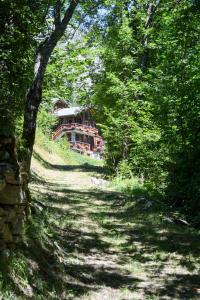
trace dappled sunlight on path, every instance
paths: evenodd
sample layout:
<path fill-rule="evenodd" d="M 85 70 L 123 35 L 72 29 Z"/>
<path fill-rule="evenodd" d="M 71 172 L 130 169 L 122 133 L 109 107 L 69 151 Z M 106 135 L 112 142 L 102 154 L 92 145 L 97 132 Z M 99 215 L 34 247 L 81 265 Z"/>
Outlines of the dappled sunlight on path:
<path fill-rule="evenodd" d="M 197 234 L 190 229 L 168 223 L 162 219 L 159 211 L 153 207 L 145 208 L 141 201 L 127 199 L 125 195 L 118 193 L 111 189 L 95 187 L 91 180 L 92 176 L 100 176 L 95 172 L 95 168 L 84 170 L 84 166 L 72 168 L 62 167 L 57 161 L 52 168 L 42 165 L 36 157 L 33 163 L 33 175 L 32 192 L 35 198 L 46 206 L 42 213 L 44 219 L 51 228 L 51 234 L 41 242 L 39 241 L 35 244 L 27 244 L 27 252 L 30 256 L 30 260 L 36 262 L 38 267 L 34 272 L 41 282 L 45 282 L 49 290 L 48 299 L 120 300 L 155 299 L 198 299 L 200 295 L 198 292 L 200 287 L 199 268 L 199 242 Z M 53 285 L 54 291 L 54 297 L 50 292 Z M 36 287 L 33 287 L 34 292 L 40 294 Z"/>

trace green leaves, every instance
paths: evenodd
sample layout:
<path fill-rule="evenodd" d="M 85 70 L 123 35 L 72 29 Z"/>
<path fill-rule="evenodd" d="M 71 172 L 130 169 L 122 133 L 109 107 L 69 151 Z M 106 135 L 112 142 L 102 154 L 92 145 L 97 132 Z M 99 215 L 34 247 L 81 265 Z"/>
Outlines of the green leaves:
<path fill-rule="evenodd" d="M 3 134 L 7 133 L 10 134 L 14 132 L 17 119 L 22 115 L 25 95 L 33 76 L 33 67 L 35 55 L 35 49 L 37 44 L 36 37 L 41 28 L 41 15 L 43 15 L 43 9 L 45 9 L 45 1 L 37 1 L 38 6 L 35 7 L 31 1 L 21 0 L 23 1 L 13 1 L 9 0 L 0 2 L 0 78 L 1 84 L 0 99 L 0 133 Z"/>
<path fill-rule="evenodd" d="M 199 207 L 197 200 L 200 196 L 199 192 L 200 162 L 196 155 L 200 150 L 199 130 L 200 118 L 200 88 L 199 79 L 200 59 L 199 36 L 200 32 L 199 13 L 196 4 L 185 0 L 174 5 L 174 1 L 168 1 L 167 5 L 161 2 L 152 17 L 151 27 L 146 28 L 148 14 L 146 2 L 139 0 L 137 5 L 131 4 L 127 11 L 122 0 L 120 8 L 116 5 L 110 18 L 118 21 L 111 24 L 103 37 L 101 46 L 103 50 L 100 55 L 102 63 L 102 71 L 97 78 L 94 90 L 93 101 L 98 107 L 100 112 L 99 121 L 102 125 L 102 130 L 106 143 L 106 155 L 107 163 L 111 170 L 115 172 L 123 164 L 123 173 L 125 168 L 138 175 L 143 174 L 146 179 L 150 179 L 155 186 L 165 188 L 166 196 L 173 199 L 180 206 L 192 209 Z M 142 69 L 141 63 L 146 55 L 148 68 Z"/>

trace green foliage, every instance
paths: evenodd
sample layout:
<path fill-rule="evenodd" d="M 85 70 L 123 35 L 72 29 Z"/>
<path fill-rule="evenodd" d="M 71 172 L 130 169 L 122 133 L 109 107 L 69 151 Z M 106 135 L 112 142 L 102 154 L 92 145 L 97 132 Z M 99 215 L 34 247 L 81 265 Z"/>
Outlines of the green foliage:
<path fill-rule="evenodd" d="M 177 207 L 182 207 L 191 218 L 195 215 L 195 211 L 199 206 L 199 180 L 200 176 L 199 161 L 199 110 L 199 53 L 200 49 L 198 41 L 200 29 L 198 20 L 199 16 L 199 5 L 193 1 L 182 1 L 176 4 L 169 0 L 167 4 L 156 1 L 152 1 L 154 8 L 151 22 L 147 25 L 149 12 L 147 3 L 141 0 L 136 3 L 132 2 L 114 0 L 103 3 L 108 7 L 99 17 L 100 23 L 95 24 L 89 31 L 79 31 L 74 41 L 58 48 L 53 57 L 47 71 L 47 82 L 45 94 L 47 98 L 64 96 L 75 102 L 80 102 L 92 103 L 97 109 L 96 119 L 101 126 L 101 131 L 106 142 L 105 159 L 110 172 L 128 178 L 132 176 L 142 178 Z"/>
<path fill-rule="evenodd" d="M 57 122 L 57 118 L 49 111 L 46 110 L 42 108 L 39 112 L 38 115 L 37 123 L 39 128 L 46 134 L 50 137 L 52 133 L 53 129 L 55 126 Z"/>
<path fill-rule="evenodd" d="M 108 19 L 108 27 L 106 33 L 102 37 L 101 47 L 99 54 L 102 64 L 102 70 L 99 76 L 94 77 L 95 83 L 93 101 L 97 106 L 100 112 L 99 120 L 106 143 L 106 151 L 105 156 L 107 164 L 111 171 L 115 173 L 120 169 L 121 175 L 129 178 L 130 174 L 143 178 L 161 193 L 177 207 L 181 207 L 191 219 L 195 216 L 200 204 L 199 200 L 200 194 L 199 185 L 200 172 L 199 151 L 200 139 L 199 131 L 200 117 L 199 113 L 200 109 L 199 102 L 200 93 L 199 76 L 200 50 L 198 41 L 200 32 L 199 21 L 199 10 L 196 2 L 182 1 L 174 5 L 173 1 L 169 1 L 167 6 L 161 2 L 153 2 L 154 11 L 151 17 L 153 21 L 147 27 L 146 23 L 148 19 L 148 7 L 143 0 L 136 4 L 131 3 L 127 10 L 126 1 L 122 1 L 120 6 L 115 0 L 115 5 L 111 15 Z M 109 19 L 115 19 L 114 23 L 109 23 Z"/>
<path fill-rule="evenodd" d="M 200 160 L 199 156 L 200 150 L 200 91 L 199 78 L 200 58 L 199 36 L 200 30 L 198 1 L 150 1 L 154 8 L 151 12 L 150 2 L 142 0 L 129 2 L 116 0 L 94 1 L 81 1 L 72 21 L 72 25 L 54 53 L 47 69 L 43 96 L 44 102 L 38 116 L 38 123 L 41 130 L 49 135 L 55 123 L 54 118 L 49 114 L 51 97 L 66 98 L 75 103 L 91 103 L 98 112 L 96 116 L 106 143 L 105 160 L 111 173 L 120 174 L 123 178 L 136 177 L 148 182 L 155 189 L 169 200 L 176 207 L 180 207 L 196 224 L 200 221 L 196 213 L 200 207 Z M 33 67 L 34 55 L 39 39 L 43 40 L 53 28 L 52 9 L 56 1 L 0 1 L 1 18 L 0 57 L 2 62 L 0 66 L 1 93 L 0 120 L 0 133 L 10 133 L 14 131 L 20 135 L 22 123 L 23 101 L 28 86 L 33 76 Z M 64 0 L 62 14 L 70 2 Z"/>
<path fill-rule="evenodd" d="M 182 207 L 185 212 L 192 221 L 200 207 L 200 192 L 199 187 L 200 181 L 200 161 L 198 153 L 200 152 L 200 138 L 199 131 L 200 117 L 199 113 L 200 109 L 200 91 L 198 70 L 200 66 L 199 53 L 200 55 L 199 38 L 200 28 L 198 20 L 200 15 L 198 7 L 191 2 L 183 1 L 171 15 L 164 15 L 162 22 L 159 26 L 159 32 L 155 33 L 155 37 L 158 49 L 155 57 L 157 65 L 155 69 L 153 78 L 156 88 L 151 91 L 155 105 L 154 112 L 154 119 L 161 129 L 162 133 L 162 142 L 168 150 L 170 159 L 167 166 L 168 174 L 168 186 L 166 191 L 166 195 L 176 207 Z"/>
<path fill-rule="evenodd" d="M 0 98 L 0 134 L 11 134 L 15 129 L 16 119 L 23 115 L 24 98 L 28 87 L 33 77 L 34 52 L 37 45 L 36 37 L 43 25 L 44 16 L 47 5 L 48 7 L 47 1 L 37 1 L 37 5 L 32 1 L 22 0 L 13 1 L 9 0 L 0 2 L 0 58 L 1 62 L 0 67 L 0 79 L 1 83 Z"/>
<path fill-rule="evenodd" d="M 106 155 L 107 163 L 114 172 L 122 165 L 125 159 L 127 167 L 136 175 L 145 177 L 145 179 L 156 178 L 157 185 L 160 184 L 158 172 L 160 171 L 160 158 L 165 154 L 159 153 L 160 128 L 153 122 L 153 106 L 147 96 L 147 79 L 143 76 L 140 64 L 140 58 L 142 51 L 141 40 L 143 36 L 143 27 L 139 24 L 135 35 L 135 28 L 132 28 L 131 24 L 141 22 L 141 14 L 144 18 L 145 11 L 144 7 L 136 12 L 132 6 L 133 16 L 129 17 L 125 9 L 121 15 L 121 10 L 116 12 L 116 17 L 121 20 L 110 26 L 107 36 L 103 40 L 101 56 L 104 65 L 104 69 L 96 84 L 95 93 L 93 100 L 98 106 L 101 112 L 102 117 L 98 120 L 102 125 L 102 132 L 107 142 Z"/>
<path fill-rule="evenodd" d="M 75 38 L 70 41 L 64 46 L 64 41 L 56 48 L 52 56 L 49 64 L 46 71 L 45 78 L 43 98 L 45 101 L 49 101 L 50 99 L 55 98 L 67 99 L 72 104 L 82 103 L 84 102 L 88 103 L 88 100 L 91 95 L 91 81 L 90 77 L 92 73 L 94 73 L 97 67 L 95 61 L 96 51 L 95 47 L 88 48 L 89 46 L 89 38 L 83 33 L 85 32 L 78 31 L 77 35 L 75 35 Z"/>

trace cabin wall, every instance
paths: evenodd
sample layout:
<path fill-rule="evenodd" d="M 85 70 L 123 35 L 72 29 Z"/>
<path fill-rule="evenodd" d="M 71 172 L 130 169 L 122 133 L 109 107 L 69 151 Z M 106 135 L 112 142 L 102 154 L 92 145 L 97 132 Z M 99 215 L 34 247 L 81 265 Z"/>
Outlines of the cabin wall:
<path fill-rule="evenodd" d="M 59 130 L 62 134 L 62 131 L 67 131 L 65 135 L 67 140 L 71 143 L 71 146 L 73 150 L 78 151 L 81 153 L 87 153 L 89 156 L 92 152 L 97 153 L 101 153 L 101 150 L 103 146 L 103 142 L 102 138 L 98 135 L 98 129 L 96 128 L 96 124 L 94 120 L 92 120 L 92 116 L 89 110 L 87 111 L 83 111 L 80 113 L 76 115 L 66 116 L 59 117 L 59 123 L 64 125 L 65 124 L 69 124 L 73 123 L 78 125 L 69 126 L 71 125 L 66 126 L 62 126 L 59 128 L 58 126 L 58 132 L 55 132 L 56 136 L 57 139 L 59 135 Z M 85 125 L 87 127 L 85 127 L 81 125 Z"/>
<path fill-rule="evenodd" d="M 66 116 L 60 117 L 60 124 L 65 124 L 74 123 L 81 124 L 89 126 L 95 127 L 95 122 L 91 120 L 91 117 L 89 113 L 88 112 L 84 112 L 80 114 L 79 114 L 76 116 Z"/>

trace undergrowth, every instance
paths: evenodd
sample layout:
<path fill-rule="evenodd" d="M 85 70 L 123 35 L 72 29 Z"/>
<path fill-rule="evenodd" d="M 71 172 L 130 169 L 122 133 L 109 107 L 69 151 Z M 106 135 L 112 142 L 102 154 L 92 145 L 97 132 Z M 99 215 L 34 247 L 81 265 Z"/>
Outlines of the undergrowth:
<path fill-rule="evenodd" d="M 125 178 L 121 175 L 119 174 L 111 180 L 112 184 L 118 192 L 121 192 L 133 197 L 144 197 L 148 199 L 160 199 L 164 196 L 163 195 L 157 191 L 151 183 L 147 181 L 144 181 L 137 177 L 132 175 L 129 176 L 129 178 Z"/>
<path fill-rule="evenodd" d="M 61 299 L 64 288 L 59 276 L 64 276 L 65 270 L 64 270 L 60 261 L 63 253 L 58 247 L 55 241 L 56 237 L 59 233 L 56 226 L 57 220 L 61 215 L 50 209 L 46 209 L 29 218 L 24 229 L 25 235 L 24 233 L 23 241 L 18 247 L 2 252 L 0 259 L 0 299 L 11 300 L 15 300 L 34 299 L 38 300 L 49 299 Z M 57 273 L 53 274 L 51 272 L 51 267 L 56 269 Z M 70 299 L 70 291 L 67 291 L 68 299 Z"/>

